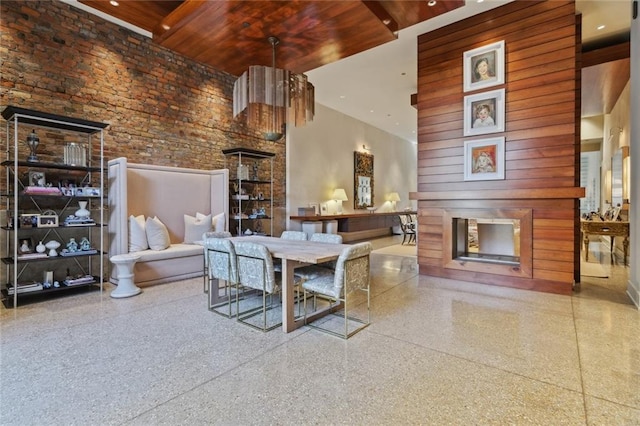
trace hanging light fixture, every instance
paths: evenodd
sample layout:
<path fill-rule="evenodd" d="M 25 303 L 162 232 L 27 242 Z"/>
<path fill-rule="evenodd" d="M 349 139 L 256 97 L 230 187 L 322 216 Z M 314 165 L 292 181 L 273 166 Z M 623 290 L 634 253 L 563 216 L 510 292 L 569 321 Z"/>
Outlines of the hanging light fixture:
<path fill-rule="evenodd" d="M 272 47 L 272 67 L 262 66 L 252 66 L 239 77 L 234 84 L 233 103 L 233 112 L 234 118 L 246 109 L 247 124 L 251 127 L 261 129 L 267 141 L 277 141 L 283 137 L 286 123 L 292 124 L 297 127 L 305 125 L 307 121 L 312 121 L 314 114 L 314 86 L 307 81 L 306 75 L 293 73 L 276 67 L 276 47 L 279 43 L 279 39 L 272 36 L 267 39 Z"/>

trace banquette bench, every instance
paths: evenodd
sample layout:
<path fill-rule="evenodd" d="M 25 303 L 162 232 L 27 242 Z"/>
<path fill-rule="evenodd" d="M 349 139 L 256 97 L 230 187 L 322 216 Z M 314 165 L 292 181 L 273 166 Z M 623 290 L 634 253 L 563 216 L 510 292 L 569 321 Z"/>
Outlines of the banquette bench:
<path fill-rule="evenodd" d="M 121 157 L 108 161 L 109 191 L 109 229 L 110 245 L 109 256 L 128 253 L 130 248 L 129 239 L 129 216 L 157 217 L 167 228 L 171 243 L 169 247 L 163 250 L 154 250 L 148 249 L 135 252 L 141 256 L 135 265 L 135 284 L 142 286 L 156 284 L 200 276 L 203 274 L 203 246 L 198 244 L 185 244 L 185 215 L 194 216 L 198 213 L 215 216 L 228 211 L 229 194 L 228 173 L 226 169 L 206 170 L 128 163 L 126 158 Z M 117 271 L 112 267 L 110 282 L 118 283 Z M 224 213 L 224 230 L 228 229 L 228 218 Z"/>

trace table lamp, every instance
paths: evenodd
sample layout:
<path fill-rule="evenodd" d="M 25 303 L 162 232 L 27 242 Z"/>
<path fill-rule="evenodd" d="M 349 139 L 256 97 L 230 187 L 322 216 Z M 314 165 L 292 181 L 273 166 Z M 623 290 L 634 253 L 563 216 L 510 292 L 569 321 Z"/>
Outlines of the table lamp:
<path fill-rule="evenodd" d="M 343 213 L 342 206 L 342 202 L 348 200 L 345 190 L 341 188 L 336 188 L 333 193 L 332 198 L 338 203 L 337 214 L 341 214 Z"/>
<path fill-rule="evenodd" d="M 401 200 L 398 193 L 396 192 L 391 192 L 388 197 L 388 201 L 390 201 L 393 203 L 393 207 L 392 208 L 394 212 L 397 211 L 396 208 L 396 202 Z"/>

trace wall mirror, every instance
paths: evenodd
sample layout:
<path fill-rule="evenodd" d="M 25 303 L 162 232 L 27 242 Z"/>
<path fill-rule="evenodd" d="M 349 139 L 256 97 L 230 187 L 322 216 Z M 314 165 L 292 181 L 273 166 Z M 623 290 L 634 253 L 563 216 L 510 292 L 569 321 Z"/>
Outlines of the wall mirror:
<path fill-rule="evenodd" d="M 612 158 L 611 167 L 611 203 L 612 207 L 621 207 L 623 200 L 623 172 L 622 168 L 623 164 L 623 154 L 621 148 L 615 152 Z"/>
<path fill-rule="evenodd" d="M 374 206 L 374 158 L 372 154 L 355 151 L 354 154 L 354 209 L 364 209 Z"/>

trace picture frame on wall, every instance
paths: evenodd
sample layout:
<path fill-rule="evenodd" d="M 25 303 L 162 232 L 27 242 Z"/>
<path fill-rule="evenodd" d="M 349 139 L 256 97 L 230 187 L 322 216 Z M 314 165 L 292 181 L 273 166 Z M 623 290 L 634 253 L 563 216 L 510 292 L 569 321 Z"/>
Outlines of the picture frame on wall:
<path fill-rule="evenodd" d="M 470 181 L 497 180 L 501 180 L 505 178 L 505 137 L 494 137 L 485 139 L 464 141 L 464 181 Z"/>
<path fill-rule="evenodd" d="M 505 131 L 505 88 L 492 91 L 484 92 L 478 94 L 470 95 L 464 97 L 464 107 L 463 121 L 464 125 L 463 132 L 464 136 L 473 136 L 477 135 L 501 132 Z"/>
<path fill-rule="evenodd" d="M 463 53 L 463 84 L 464 92 L 472 91 L 495 86 L 500 85 L 505 83 L 505 64 L 504 57 L 505 45 L 504 40 L 498 42 L 486 45 Z"/>

